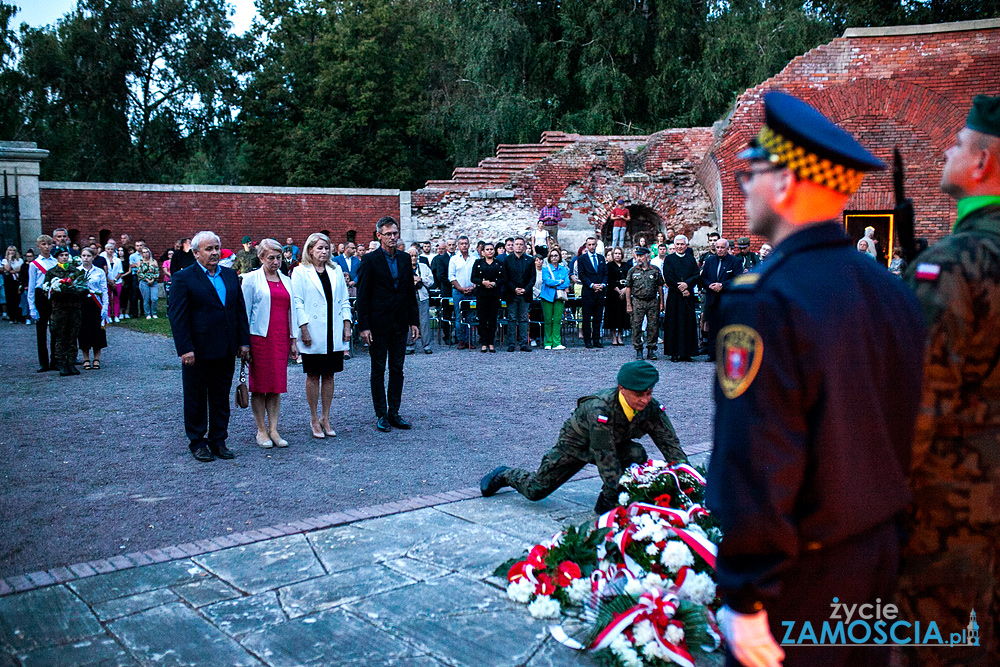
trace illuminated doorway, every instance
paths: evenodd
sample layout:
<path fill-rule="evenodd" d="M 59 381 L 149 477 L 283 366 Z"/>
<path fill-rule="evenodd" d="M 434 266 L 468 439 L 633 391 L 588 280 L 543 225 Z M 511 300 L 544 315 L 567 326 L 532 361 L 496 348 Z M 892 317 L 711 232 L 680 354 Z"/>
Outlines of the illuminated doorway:
<path fill-rule="evenodd" d="M 873 227 L 876 244 L 876 255 L 878 262 L 888 266 L 891 260 L 892 249 L 895 243 L 894 216 L 893 211 L 845 211 L 844 220 L 846 232 L 850 239 L 855 243 L 862 238 L 866 227 Z"/>

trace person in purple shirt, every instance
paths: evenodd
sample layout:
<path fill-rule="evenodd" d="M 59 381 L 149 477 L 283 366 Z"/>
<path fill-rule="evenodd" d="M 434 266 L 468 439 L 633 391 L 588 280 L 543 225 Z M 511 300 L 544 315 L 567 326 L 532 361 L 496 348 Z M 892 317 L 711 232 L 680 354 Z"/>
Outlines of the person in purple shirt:
<path fill-rule="evenodd" d="M 545 206 L 540 210 L 539 220 L 551 238 L 551 242 L 550 246 L 558 242 L 558 230 L 560 226 L 564 226 L 562 222 L 562 214 L 559 208 L 555 205 L 552 197 L 547 197 L 545 201 Z"/>

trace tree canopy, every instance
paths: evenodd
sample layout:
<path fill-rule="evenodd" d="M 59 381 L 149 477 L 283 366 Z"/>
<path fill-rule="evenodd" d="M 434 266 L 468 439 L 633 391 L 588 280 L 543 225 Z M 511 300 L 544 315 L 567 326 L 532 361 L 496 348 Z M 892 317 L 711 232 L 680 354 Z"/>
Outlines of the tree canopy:
<path fill-rule="evenodd" d="M 790 59 L 832 39 L 848 27 L 940 22 L 1000 16 L 1000 0 L 561 0 L 554 2 L 507 0 L 256 0 L 260 16 L 246 35 L 233 36 L 225 0 L 83 0 L 52 27 L 14 26 L 16 8 L 0 0 L 0 138 L 35 141 L 52 154 L 43 164 L 43 178 L 55 180 L 166 182 L 419 188 L 426 179 L 446 178 L 454 167 L 472 165 L 492 153 L 497 143 L 531 142 L 549 128 L 589 134 L 646 134 L 668 127 L 710 124 L 725 114 L 740 93 L 780 71 Z"/>

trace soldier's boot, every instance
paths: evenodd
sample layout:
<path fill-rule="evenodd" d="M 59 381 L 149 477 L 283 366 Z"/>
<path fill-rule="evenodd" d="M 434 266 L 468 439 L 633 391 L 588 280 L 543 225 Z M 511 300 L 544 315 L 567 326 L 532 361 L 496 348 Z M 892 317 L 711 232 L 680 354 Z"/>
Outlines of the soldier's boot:
<path fill-rule="evenodd" d="M 658 359 L 658 357 L 655 352 L 653 348 L 650 348 L 647 353 L 646 355 L 646 359 L 652 361 L 654 361 Z M 640 354 L 640 359 L 641 357 L 641 352 Z"/>
<path fill-rule="evenodd" d="M 489 497 L 495 495 L 501 489 L 509 485 L 504 478 L 504 474 L 509 468 L 505 466 L 499 466 L 483 477 L 480 484 L 482 497 Z"/>
<path fill-rule="evenodd" d="M 636 360 L 643 360 L 643 353 L 641 347 L 640 349 L 636 349 Z"/>

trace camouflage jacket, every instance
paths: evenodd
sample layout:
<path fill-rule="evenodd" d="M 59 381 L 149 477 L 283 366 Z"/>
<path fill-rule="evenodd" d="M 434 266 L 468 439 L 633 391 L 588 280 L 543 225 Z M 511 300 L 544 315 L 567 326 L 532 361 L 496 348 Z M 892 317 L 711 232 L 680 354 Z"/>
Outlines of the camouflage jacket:
<path fill-rule="evenodd" d="M 604 483 L 604 491 L 609 499 L 614 498 L 623 470 L 617 453 L 619 445 L 648 434 L 667 462 L 688 461 L 680 446 L 678 438 L 663 406 L 654 399 L 629 422 L 620 404 L 617 387 L 578 399 L 578 406 L 561 429 L 557 448 L 579 459 L 595 464 Z"/>
<path fill-rule="evenodd" d="M 1000 429 L 1000 206 L 986 206 L 968 214 L 957 224 L 954 233 L 921 254 L 906 271 L 905 277 L 917 293 L 928 327 L 923 393 L 917 425 L 916 443 L 928 443 L 937 436 L 956 437 Z"/>

